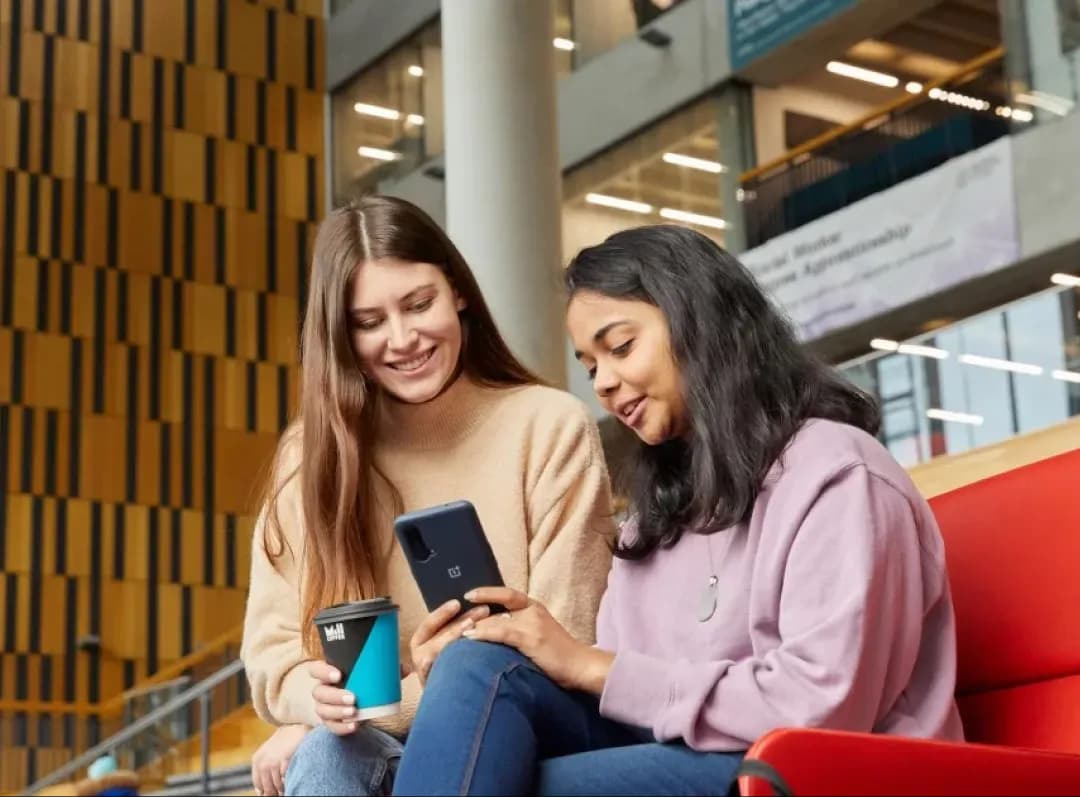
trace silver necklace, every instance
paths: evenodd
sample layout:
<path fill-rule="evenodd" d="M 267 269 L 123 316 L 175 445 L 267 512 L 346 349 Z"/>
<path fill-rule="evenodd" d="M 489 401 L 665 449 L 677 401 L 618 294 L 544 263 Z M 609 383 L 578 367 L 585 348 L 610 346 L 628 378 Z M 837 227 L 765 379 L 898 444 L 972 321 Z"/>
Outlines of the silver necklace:
<path fill-rule="evenodd" d="M 709 575 L 707 583 L 701 594 L 697 618 L 700 623 L 708 622 L 713 616 L 717 608 L 718 596 L 718 577 L 713 563 L 712 550 L 710 542 L 710 535 L 704 535 L 709 564 Z"/>

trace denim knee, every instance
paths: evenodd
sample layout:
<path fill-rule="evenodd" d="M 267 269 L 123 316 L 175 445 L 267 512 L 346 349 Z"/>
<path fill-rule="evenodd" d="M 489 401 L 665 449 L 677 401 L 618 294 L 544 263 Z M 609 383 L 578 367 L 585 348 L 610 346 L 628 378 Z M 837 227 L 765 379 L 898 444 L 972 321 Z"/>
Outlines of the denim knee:
<path fill-rule="evenodd" d="M 487 682 L 520 666 L 535 670 L 535 665 L 526 657 L 515 649 L 501 644 L 465 639 L 459 639 L 447 646 L 439 655 L 432 669 L 429 681 L 429 688 L 433 681 L 447 679 L 454 683 L 462 684 L 472 680 Z"/>
<path fill-rule="evenodd" d="M 362 725 L 354 734 L 339 737 L 323 727 L 317 727 L 307 734 L 294 754 L 285 776 L 285 790 L 287 795 L 376 795 L 389 794 L 397 764 L 402 752 L 402 744 L 393 737 L 371 726 Z"/>

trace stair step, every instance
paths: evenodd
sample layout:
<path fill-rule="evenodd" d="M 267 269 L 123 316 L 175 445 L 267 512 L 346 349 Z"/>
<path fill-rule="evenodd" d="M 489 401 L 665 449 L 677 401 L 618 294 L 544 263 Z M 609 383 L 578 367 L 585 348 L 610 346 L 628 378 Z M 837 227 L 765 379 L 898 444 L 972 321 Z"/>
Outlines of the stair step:
<path fill-rule="evenodd" d="M 250 777 L 251 764 L 242 764 L 211 769 L 210 774 L 211 779 L 230 778 L 237 776 Z M 197 782 L 201 782 L 201 772 L 174 774 L 166 779 L 166 787 L 186 785 Z"/>
<path fill-rule="evenodd" d="M 223 776 L 219 773 L 211 773 L 209 784 L 209 794 L 214 795 L 224 794 L 229 792 L 250 791 L 252 787 L 252 783 L 249 770 L 243 773 L 235 773 Z M 150 793 L 162 797 L 186 797 L 190 795 L 206 794 L 200 776 L 195 776 L 192 780 L 179 783 L 169 783 L 164 789 Z"/>

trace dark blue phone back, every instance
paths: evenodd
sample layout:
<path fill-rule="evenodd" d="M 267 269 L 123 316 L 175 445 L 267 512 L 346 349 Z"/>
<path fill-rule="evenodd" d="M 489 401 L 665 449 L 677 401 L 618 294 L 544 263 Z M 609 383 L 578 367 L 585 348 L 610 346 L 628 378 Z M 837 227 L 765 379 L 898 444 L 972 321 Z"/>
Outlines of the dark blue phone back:
<path fill-rule="evenodd" d="M 460 600 L 465 611 L 473 605 L 464 599 L 465 593 L 477 587 L 505 585 L 496 561 L 473 504 L 463 500 L 406 513 L 395 519 L 394 530 L 429 611 L 452 599 Z M 417 531 L 423 543 L 418 545 L 416 537 Z M 501 611 L 503 607 L 491 606 L 493 611 Z"/>

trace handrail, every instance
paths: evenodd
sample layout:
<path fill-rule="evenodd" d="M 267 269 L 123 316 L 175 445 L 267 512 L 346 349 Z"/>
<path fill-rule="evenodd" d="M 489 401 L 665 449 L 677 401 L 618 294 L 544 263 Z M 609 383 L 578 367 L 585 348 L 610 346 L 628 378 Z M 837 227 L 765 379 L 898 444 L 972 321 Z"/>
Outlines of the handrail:
<path fill-rule="evenodd" d="M 970 72 L 980 69 L 1004 57 L 1006 49 L 1002 46 L 998 46 L 965 63 L 947 75 L 924 84 L 923 91 L 918 94 L 907 94 L 882 105 L 846 125 L 834 128 L 813 138 L 773 160 L 742 173 L 739 178 L 740 183 L 744 184 L 781 167 L 800 157 L 811 153 L 844 136 L 862 129 L 869 123 L 915 104 L 924 100 L 927 92 L 951 83 Z"/>
<path fill-rule="evenodd" d="M 146 682 L 123 692 L 120 696 L 124 702 L 173 687 L 185 687 L 189 685 L 191 681 L 190 675 L 183 675 L 160 683 L 154 683 Z"/>
<path fill-rule="evenodd" d="M 244 671 L 243 660 L 235 659 L 213 674 L 176 697 L 131 723 L 116 734 L 81 754 L 31 785 L 22 793 L 30 795 L 68 779 L 80 770 L 120 746 L 134 739 L 147 730 L 198 700 L 203 700 L 203 738 L 204 780 L 206 776 L 207 714 L 207 699 L 213 689 Z"/>
<path fill-rule="evenodd" d="M 242 636 L 242 626 L 239 625 L 215 638 L 197 651 L 173 662 L 130 689 L 103 701 L 95 702 L 66 703 L 55 701 L 0 700 L 0 711 L 43 714 L 71 714 L 77 716 L 96 716 L 102 719 L 121 716 L 128 696 L 137 691 L 144 691 L 177 680 L 185 671 L 202 663 L 211 657 L 223 651 L 230 645 L 239 642 Z"/>

